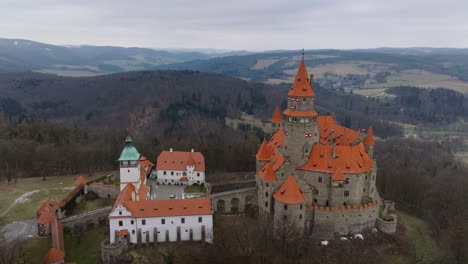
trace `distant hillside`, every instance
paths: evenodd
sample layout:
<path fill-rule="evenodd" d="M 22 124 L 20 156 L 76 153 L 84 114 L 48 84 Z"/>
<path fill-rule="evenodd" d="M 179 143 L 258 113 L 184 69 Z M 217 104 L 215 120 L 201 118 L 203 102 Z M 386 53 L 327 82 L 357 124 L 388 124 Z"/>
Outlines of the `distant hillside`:
<path fill-rule="evenodd" d="M 12 39 L 0 39 L 0 70 L 18 71 L 29 70 L 34 70 L 52 73 L 61 75 L 78 76 L 93 75 L 107 73 L 149 69 L 157 65 L 175 63 L 198 59 L 205 59 L 227 55 L 246 54 L 243 52 L 236 53 L 228 52 L 202 52 L 187 50 L 168 51 L 133 47 L 129 48 L 108 46 L 92 46 L 88 45 L 76 46 L 64 46 L 52 45 L 28 40 Z"/>

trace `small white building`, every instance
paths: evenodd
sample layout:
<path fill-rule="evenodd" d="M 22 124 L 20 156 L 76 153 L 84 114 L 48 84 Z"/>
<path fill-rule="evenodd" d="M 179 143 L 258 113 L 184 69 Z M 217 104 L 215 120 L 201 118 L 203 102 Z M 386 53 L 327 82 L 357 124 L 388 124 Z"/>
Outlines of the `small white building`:
<path fill-rule="evenodd" d="M 153 164 L 140 154 L 132 145 L 131 137 L 127 137 L 125 147 L 119 159 L 120 167 L 121 190 L 109 215 L 110 239 L 111 244 L 124 240 L 134 244 L 173 241 L 205 241 L 211 243 L 213 239 L 213 212 L 210 198 L 177 199 L 165 200 L 150 200 L 150 188 L 146 183 L 146 177 L 151 171 Z M 196 152 L 175 152 L 171 151 L 162 152 L 158 158 L 158 163 L 162 164 L 161 171 L 163 176 L 171 176 L 179 174 L 178 183 L 185 182 L 179 177 L 187 177 L 187 184 L 204 183 L 205 177 L 205 166 L 203 154 Z M 170 180 L 166 184 L 175 184 L 175 178 L 162 178 Z"/>
<path fill-rule="evenodd" d="M 192 185 L 196 184 L 200 185 L 205 183 L 205 164 L 204 157 L 201 152 L 194 152 L 193 149 L 189 152 L 175 151 L 173 151 L 171 147 L 170 151 L 162 151 L 157 159 L 156 170 L 157 184 L 174 185 Z"/>

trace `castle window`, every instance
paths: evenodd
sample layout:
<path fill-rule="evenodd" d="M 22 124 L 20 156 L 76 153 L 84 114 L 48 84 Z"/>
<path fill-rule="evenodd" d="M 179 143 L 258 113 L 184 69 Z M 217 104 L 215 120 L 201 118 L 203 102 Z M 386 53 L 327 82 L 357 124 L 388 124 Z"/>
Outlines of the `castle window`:
<path fill-rule="evenodd" d="M 349 190 L 345 190 L 344 192 L 344 196 L 347 197 L 349 197 Z"/>
<path fill-rule="evenodd" d="M 200 176 L 200 173 L 198 171 L 197 176 Z"/>
<path fill-rule="evenodd" d="M 202 223 L 202 217 L 198 217 L 198 222 L 201 223 Z"/>
<path fill-rule="evenodd" d="M 299 219 L 302 219 L 302 214 L 300 214 L 299 217 Z"/>
<path fill-rule="evenodd" d="M 146 220 L 144 218 L 142 221 L 142 225 L 146 225 Z"/>
<path fill-rule="evenodd" d="M 132 234 L 135 234 L 135 230 L 132 230 Z"/>
<path fill-rule="evenodd" d="M 317 199 L 312 200 L 315 202 L 313 203 L 317 203 Z"/>
<path fill-rule="evenodd" d="M 123 226 L 123 221 L 119 221 L 119 226 Z"/>
<path fill-rule="evenodd" d="M 288 206 L 286 205 L 284 205 L 284 210 L 288 210 Z"/>
<path fill-rule="evenodd" d="M 268 192 L 265 192 L 265 197 L 268 197 Z"/>
<path fill-rule="evenodd" d="M 185 218 L 181 218 L 181 223 L 184 224 L 185 222 Z"/>
<path fill-rule="evenodd" d="M 284 172 L 283 173 L 282 171 L 281 176 L 284 176 Z"/>
<path fill-rule="evenodd" d="M 269 187 L 269 183 L 265 183 L 265 186 L 268 187 Z"/>
<path fill-rule="evenodd" d="M 287 216 L 285 214 L 283 217 L 284 220 L 287 220 Z"/>
<path fill-rule="evenodd" d="M 303 102 L 306 102 L 306 98 L 303 98 Z"/>
<path fill-rule="evenodd" d="M 168 173 L 165 171 L 163 171 L 163 175 L 166 175 Z"/>
<path fill-rule="evenodd" d="M 318 178 L 318 182 L 321 183 L 322 183 L 323 179 L 320 175 Z"/>
<path fill-rule="evenodd" d="M 303 209 L 303 205 L 301 203 L 300 208 L 301 209 Z"/>
<path fill-rule="evenodd" d="M 365 194 L 366 189 L 364 187 L 363 191 Z"/>
<path fill-rule="evenodd" d="M 165 225 L 163 224 L 165 224 L 165 219 L 161 219 L 161 224 Z"/>
<path fill-rule="evenodd" d="M 268 202 L 265 202 L 265 207 L 268 207 Z"/>
<path fill-rule="evenodd" d="M 172 170 L 171 173 L 172 177 L 174 174 L 174 172 Z"/>
<path fill-rule="evenodd" d="M 130 173 L 130 170 L 128 170 L 128 173 Z"/>
<path fill-rule="evenodd" d="M 119 211 L 119 215 L 122 215 L 122 211 Z"/>
<path fill-rule="evenodd" d="M 134 220 L 131 220 L 131 224 L 133 225 L 134 224 Z"/>

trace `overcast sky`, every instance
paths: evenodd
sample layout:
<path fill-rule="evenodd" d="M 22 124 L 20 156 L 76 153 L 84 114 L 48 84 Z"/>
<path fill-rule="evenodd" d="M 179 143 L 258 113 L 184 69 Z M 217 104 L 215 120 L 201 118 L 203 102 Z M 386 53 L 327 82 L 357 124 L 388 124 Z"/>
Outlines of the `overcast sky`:
<path fill-rule="evenodd" d="M 174 0 L 111 0 L 107 1 L 91 0 L 74 1 L 70 0 L 0 0 L 0 38 L 20 38 L 55 44 L 82 44 L 151 47 L 156 48 L 203 48 L 261 50 L 282 49 L 311 49 L 332 48 L 349 49 L 353 48 L 429 46 L 434 47 L 468 47 L 468 1 L 458 0 L 372 0 L 290 0 L 286 1 L 270 0 L 192 0 L 188 1 Z"/>

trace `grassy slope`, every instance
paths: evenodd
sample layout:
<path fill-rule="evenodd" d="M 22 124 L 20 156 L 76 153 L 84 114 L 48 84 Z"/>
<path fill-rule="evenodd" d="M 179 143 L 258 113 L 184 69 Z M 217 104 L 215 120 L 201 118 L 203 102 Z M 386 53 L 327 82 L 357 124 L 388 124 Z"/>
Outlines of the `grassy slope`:
<path fill-rule="evenodd" d="M 100 227 L 93 230 L 84 232 L 81 234 L 79 238 L 75 237 L 68 233 L 64 234 L 65 242 L 66 261 L 79 263 L 84 264 L 100 263 L 101 256 L 100 255 L 100 243 L 108 237 L 108 232 L 107 227 Z"/>

